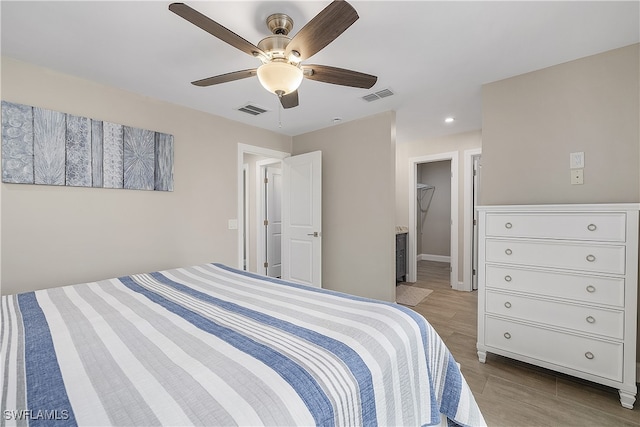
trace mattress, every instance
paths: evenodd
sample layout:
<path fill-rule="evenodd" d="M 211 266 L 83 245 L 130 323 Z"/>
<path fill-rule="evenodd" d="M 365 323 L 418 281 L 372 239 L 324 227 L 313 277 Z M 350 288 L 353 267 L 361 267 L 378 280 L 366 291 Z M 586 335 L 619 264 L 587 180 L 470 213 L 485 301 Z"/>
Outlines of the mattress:
<path fill-rule="evenodd" d="M 321 426 L 436 425 L 445 417 L 450 424 L 474 426 L 485 424 L 477 404 L 454 359 L 439 336 L 422 316 L 403 306 L 300 285 L 244 272 L 219 264 L 207 264 L 43 290 L 2 297 L 2 317 L 0 357 L 2 369 L 2 422 L 6 425 L 106 425 L 316 425 Z"/>

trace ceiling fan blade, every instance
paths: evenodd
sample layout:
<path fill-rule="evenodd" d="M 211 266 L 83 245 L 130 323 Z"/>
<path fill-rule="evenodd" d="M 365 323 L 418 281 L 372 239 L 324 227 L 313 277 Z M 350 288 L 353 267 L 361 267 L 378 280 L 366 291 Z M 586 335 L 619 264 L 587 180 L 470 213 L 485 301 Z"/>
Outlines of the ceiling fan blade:
<path fill-rule="evenodd" d="M 228 82 L 242 79 L 254 76 L 258 73 L 256 69 L 246 69 L 248 70 L 237 71 L 224 74 L 203 79 L 191 82 L 192 84 L 197 86 L 204 87 Z"/>
<path fill-rule="evenodd" d="M 295 107 L 299 105 L 298 91 L 297 90 L 281 97 L 280 98 L 281 103 L 284 109 L 285 108 L 286 109 Z"/>
<path fill-rule="evenodd" d="M 183 3 L 173 3 L 169 5 L 169 10 L 195 25 L 219 39 L 244 52 L 253 56 L 264 55 L 263 51 L 237 34 Z"/>
<path fill-rule="evenodd" d="M 359 18 L 358 14 L 352 6 L 345 1 L 335 0 L 319 13 L 300 30 L 293 38 L 287 46 L 285 54 L 287 57 L 294 51 L 299 53 L 299 55 L 294 54 L 302 61 L 312 56 L 329 44 L 341 34 Z"/>
<path fill-rule="evenodd" d="M 377 77 L 372 75 L 340 68 L 321 65 L 302 65 L 303 76 L 308 79 L 339 85 L 353 87 L 369 89 L 376 83 Z"/>

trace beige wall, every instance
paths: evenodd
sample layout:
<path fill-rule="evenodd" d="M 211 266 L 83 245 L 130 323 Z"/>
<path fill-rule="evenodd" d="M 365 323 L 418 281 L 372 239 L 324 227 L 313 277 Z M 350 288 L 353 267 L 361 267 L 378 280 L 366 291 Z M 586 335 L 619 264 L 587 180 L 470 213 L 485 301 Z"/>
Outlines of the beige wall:
<path fill-rule="evenodd" d="M 322 253 L 323 260 L 322 277 L 323 287 L 387 301 L 395 301 L 395 234 L 394 199 L 395 113 L 388 112 L 382 114 L 294 137 L 293 142 L 293 155 L 321 150 L 323 166 Z"/>
<path fill-rule="evenodd" d="M 5 184 L 0 185 L 2 232 L 2 293 L 7 294 L 134 273 L 215 261 L 237 266 L 237 236 L 235 230 L 228 230 L 228 219 L 237 218 L 237 143 L 243 143 L 287 152 L 291 151 L 291 138 L 200 112 L 86 81 L 3 57 L 1 82 L 2 100 L 30 105 L 172 134 L 175 142 L 174 192 L 161 192 Z"/>
<path fill-rule="evenodd" d="M 9 184 L 0 184 L 2 232 L 2 293 L 7 294 L 213 261 L 237 266 L 237 231 L 228 229 L 228 220 L 237 217 L 237 144 L 242 143 L 287 152 L 292 152 L 292 138 L 248 126 L 211 115 L 126 92 L 3 57 L 1 87 L 3 100 L 169 133 L 175 137 L 174 192 L 157 192 Z M 295 154 L 322 149 L 324 170 L 323 281 L 331 289 L 391 301 L 395 299 L 394 234 L 393 195 L 395 143 L 395 116 L 392 112 L 296 137 Z M 363 163 L 374 171 L 373 179 L 357 170 Z"/>
<path fill-rule="evenodd" d="M 511 204 L 592 203 L 640 202 L 640 43 L 483 86 L 483 129 L 482 186 L 480 192 L 480 203 L 487 205 Z M 585 152 L 584 185 L 570 185 L 569 152 Z M 637 350 L 640 361 L 640 320 L 639 316 Z"/>
<path fill-rule="evenodd" d="M 482 144 L 482 132 L 480 130 L 470 132 L 460 133 L 442 137 L 408 142 L 397 145 L 396 154 L 396 185 L 395 189 L 396 211 L 396 224 L 402 226 L 409 226 L 409 184 L 411 173 L 409 165 L 410 158 L 442 154 L 440 153 L 458 152 L 458 231 L 458 281 L 463 282 L 464 206 L 464 154 L 465 150 L 479 149 Z"/>
<path fill-rule="evenodd" d="M 483 183 L 480 193 L 480 204 L 492 205 L 503 204 L 640 202 L 639 119 L 639 45 L 636 44 L 486 85 L 482 89 L 483 107 Z M 584 185 L 570 185 L 569 154 L 573 152 L 585 152 Z"/>

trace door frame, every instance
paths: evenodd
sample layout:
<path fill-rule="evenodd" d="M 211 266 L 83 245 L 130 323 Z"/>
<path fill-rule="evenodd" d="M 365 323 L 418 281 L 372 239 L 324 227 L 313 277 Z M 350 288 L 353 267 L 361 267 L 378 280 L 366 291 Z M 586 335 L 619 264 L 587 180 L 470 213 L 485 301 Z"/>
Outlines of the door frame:
<path fill-rule="evenodd" d="M 256 205 L 258 208 L 258 215 L 256 215 L 256 229 L 260 229 L 264 227 L 263 221 L 266 216 L 266 208 L 265 204 L 266 194 L 263 178 L 264 178 L 264 173 L 269 166 L 276 165 L 280 165 L 282 168 L 282 159 L 269 158 L 262 160 L 256 162 L 256 188 L 260 188 L 256 193 Z M 258 234 L 256 248 L 256 257 L 258 270 L 261 270 L 260 263 L 266 261 L 265 247 L 267 243 L 265 234 L 261 232 Z"/>
<path fill-rule="evenodd" d="M 243 206 L 243 194 L 244 190 L 243 181 L 244 154 L 252 154 L 275 159 L 283 159 L 291 156 L 291 153 L 250 145 L 242 143 L 237 143 L 237 208 L 236 212 L 237 216 L 236 223 L 240 221 L 244 221 Z M 245 234 L 242 227 L 237 229 L 237 267 L 242 271 L 244 262 Z"/>
<path fill-rule="evenodd" d="M 250 202 L 249 197 L 251 184 L 249 181 L 250 174 L 248 164 L 243 163 L 243 193 L 239 195 L 239 199 L 242 195 L 243 201 L 242 216 L 239 216 L 238 223 L 242 223 L 242 231 L 241 233 L 243 237 L 242 258 L 242 270 L 249 270 L 248 262 L 249 258 L 247 251 L 250 246 L 249 235 L 248 231 L 250 226 L 249 222 L 250 214 L 249 210 Z"/>
<path fill-rule="evenodd" d="M 449 152 L 409 158 L 409 165 L 410 175 L 409 184 L 409 212 L 408 255 L 408 269 L 407 282 L 416 282 L 417 278 L 417 242 L 416 238 L 417 228 L 416 222 L 417 176 L 417 170 L 418 164 L 428 163 L 440 161 L 451 161 L 451 221 L 450 264 L 451 268 L 450 281 L 452 289 L 460 290 L 460 285 L 458 279 L 458 159 L 459 155 L 457 151 Z"/>
<path fill-rule="evenodd" d="M 474 253 L 473 249 L 474 219 L 474 207 L 473 196 L 474 186 L 473 182 L 474 178 L 473 173 L 473 158 L 481 155 L 481 148 L 464 150 L 464 209 L 463 238 L 463 284 L 461 290 L 468 291 L 473 291 L 473 259 Z"/>

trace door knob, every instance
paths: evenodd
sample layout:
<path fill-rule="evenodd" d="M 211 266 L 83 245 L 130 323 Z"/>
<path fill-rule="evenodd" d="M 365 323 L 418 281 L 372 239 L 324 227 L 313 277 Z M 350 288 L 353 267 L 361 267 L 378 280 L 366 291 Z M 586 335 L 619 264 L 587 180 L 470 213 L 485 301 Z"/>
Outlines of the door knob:
<path fill-rule="evenodd" d="M 309 236 L 318 237 L 319 235 L 319 234 L 316 230 L 316 232 L 306 234 Z"/>

